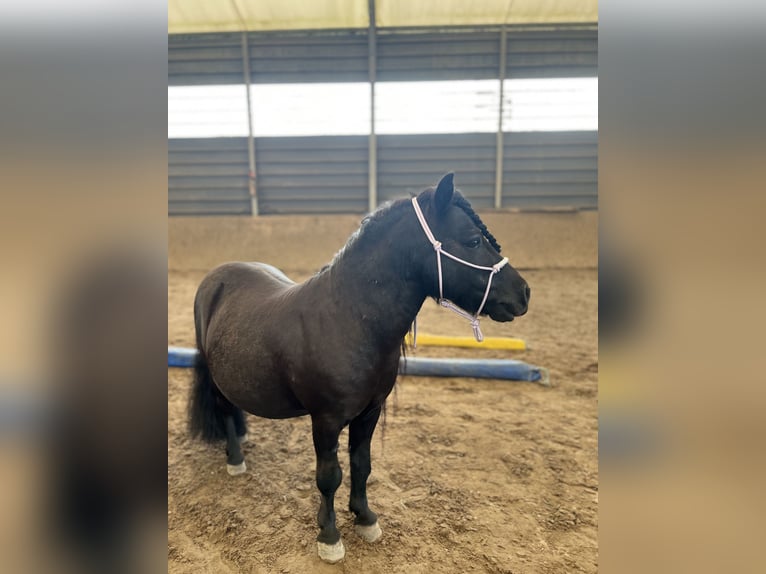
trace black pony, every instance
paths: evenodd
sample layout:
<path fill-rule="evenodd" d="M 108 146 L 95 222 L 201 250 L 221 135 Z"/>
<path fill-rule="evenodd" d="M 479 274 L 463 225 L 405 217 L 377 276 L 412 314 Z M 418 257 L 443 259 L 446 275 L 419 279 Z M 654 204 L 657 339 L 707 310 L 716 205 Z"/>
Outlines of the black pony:
<path fill-rule="evenodd" d="M 383 406 L 396 381 L 403 339 L 427 296 L 447 300 L 478 315 L 479 311 L 497 321 L 510 321 L 526 312 L 530 291 L 524 279 L 499 255 L 500 247 L 462 195 L 454 189 L 452 173 L 447 175 L 434 187 L 421 192 L 414 201 L 399 199 L 368 216 L 329 266 L 299 285 L 275 268 L 261 263 L 226 263 L 206 275 L 196 294 L 194 310 L 198 358 L 190 408 L 191 431 L 209 441 L 225 439 L 229 474 L 246 472 L 240 442 L 246 431 L 243 411 L 273 419 L 310 415 L 316 456 L 316 483 L 320 493 L 318 552 L 323 561 L 337 562 L 346 554 L 336 524 L 333 498 L 342 478 L 338 457 L 338 436 L 348 424 L 351 484 L 349 508 L 355 515 L 355 532 L 371 543 L 382 536 L 376 514 L 367 506 L 366 483 L 371 470 L 370 443 Z"/>

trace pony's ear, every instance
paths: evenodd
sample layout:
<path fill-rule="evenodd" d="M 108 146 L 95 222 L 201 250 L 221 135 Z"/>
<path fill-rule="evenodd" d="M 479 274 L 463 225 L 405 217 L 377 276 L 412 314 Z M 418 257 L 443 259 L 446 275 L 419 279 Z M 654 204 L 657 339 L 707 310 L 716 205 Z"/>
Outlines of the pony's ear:
<path fill-rule="evenodd" d="M 434 196 L 434 201 L 437 212 L 441 213 L 445 212 L 452 200 L 454 192 L 454 173 L 450 172 L 442 177 L 442 178 L 438 184 Z"/>

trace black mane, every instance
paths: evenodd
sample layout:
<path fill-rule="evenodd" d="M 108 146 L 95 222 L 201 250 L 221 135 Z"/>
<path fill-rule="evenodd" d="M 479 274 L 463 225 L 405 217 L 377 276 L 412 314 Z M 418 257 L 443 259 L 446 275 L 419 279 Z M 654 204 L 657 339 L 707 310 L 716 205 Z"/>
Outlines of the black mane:
<path fill-rule="evenodd" d="M 468 201 L 459 192 L 455 192 L 452 203 L 461 208 L 471 219 L 480 230 L 483 235 L 494 249 L 499 253 L 501 252 L 501 247 L 494 236 L 489 231 L 487 227 L 470 205 Z"/>
<path fill-rule="evenodd" d="M 352 244 L 358 241 L 362 238 L 375 240 L 379 233 L 385 229 L 385 220 L 390 213 L 410 207 L 410 201 L 402 199 L 398 199 L 387 202 L 374 211 L 364 217 L 358 230 L 354 232 L 347 242 L 336 254 L 332 261 L 321 268 L 319 273 L 324 272 L 340 258 Z M 453 197 L 452 203 L 464 211 L 478 228 L 493 248 L 500 254 L 501 247 L 495 238 L 464 196 L 456 190 Z M 435 188 L 427 188 L 431 191 Z"/>
<path fill-rule="evenodd" d="M 347 251 L 352 245 L 362 240 L 367 241 L 367 240 L 376 241 L 381 233 L 383 233 L 387 226 L 384 222 L 388 215 L 398 210 L 402 210 L 409 202 L 402 199 L 387 202 L 378 207 L 375 211 L 365 216 L 362 220 L 360 226 L 349 238 L 344 246 L 336 253 L 331 262 L 323 266 L 317 274 L 321 274 L 333 266 Z"/>

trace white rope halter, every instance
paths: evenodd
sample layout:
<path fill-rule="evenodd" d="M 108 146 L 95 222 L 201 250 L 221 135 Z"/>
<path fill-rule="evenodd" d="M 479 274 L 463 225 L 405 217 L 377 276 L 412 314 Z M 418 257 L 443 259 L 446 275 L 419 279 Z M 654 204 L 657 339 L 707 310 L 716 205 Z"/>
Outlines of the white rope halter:
<path fill-rule="evenodd" d="M 507 257 L 490 267 L 477 265 L 464 260 L 443 250 L 442 245 L 434 236 L 428 225 L 419 205 L 416 197 L 412 197 L 412 203 L 417 217 L 429 241 L 432 245 L 436 253 L 437 261 L 439 292 L 438 302 L 441 306 L 449 309 L 471 322 L 475 339 L 479 342 L 483 342 L 483 335 L 481 331 L 479 317 L 488 298 L 493 278 L 508 262 Z M 458 306 L 443 296 L 442 262 L 441 254 L 457 262 L 472 268 L 490 272 L 483 299 L 476 312 L 472 314 Z M 414 339 L 416 347 L 416 325 L 415 327 Z"/>

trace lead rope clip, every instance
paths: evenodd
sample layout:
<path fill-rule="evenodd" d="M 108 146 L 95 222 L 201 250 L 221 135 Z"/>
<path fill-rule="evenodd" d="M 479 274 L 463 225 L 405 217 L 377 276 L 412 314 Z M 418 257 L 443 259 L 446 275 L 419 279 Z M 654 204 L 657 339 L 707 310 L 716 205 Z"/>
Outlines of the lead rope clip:
<path fill-rule="evenodd" d="M 472 327 L 474 336 L 477 342 L 483 342 L 484 337 L 482 332 L 480 328 L 480 323 L 478 319 L 475 319 L 470 322 Z"/>

